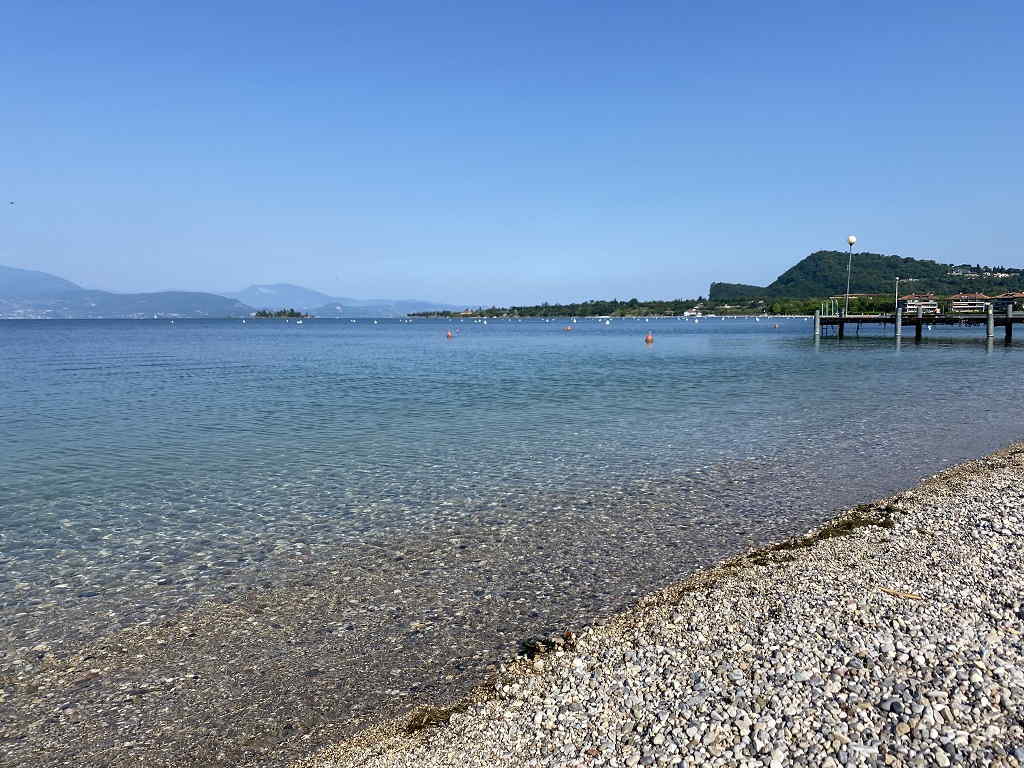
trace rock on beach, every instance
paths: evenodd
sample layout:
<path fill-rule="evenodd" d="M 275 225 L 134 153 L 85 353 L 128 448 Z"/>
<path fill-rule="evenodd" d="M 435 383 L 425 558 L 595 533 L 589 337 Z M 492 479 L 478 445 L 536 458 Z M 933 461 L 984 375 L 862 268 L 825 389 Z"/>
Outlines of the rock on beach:
<path fill-rule="evenodd" d="M 412 729 L 407 721 L 387 722 L 293 764 L 293 768 L 414 768 L 480 766 L 578 767 L 591 766 L 729 766 L 779 768 L 786 766 L 1024 766 L 1024 444 L 944 472 L 909 491 L 853 511 L 807 536 L 724 562 L 650 596 L 608 622 L 582 630 L 572 644 L 508 664 L 449 717 L 441 712 Z"/>

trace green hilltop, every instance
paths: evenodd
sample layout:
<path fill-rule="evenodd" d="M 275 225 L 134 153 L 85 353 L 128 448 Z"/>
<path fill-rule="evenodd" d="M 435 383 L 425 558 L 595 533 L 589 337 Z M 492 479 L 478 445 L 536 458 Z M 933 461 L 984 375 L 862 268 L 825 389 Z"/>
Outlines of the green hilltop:
<path fill-rule="evenodd" d="M 933 292 L 939 294 L 966 292 L 998 293 L 1024 290 L 1024 271 L 1018 268 L 962 264 L 955 265 L 892 255 L 869 253 L 854 253 L 850 292 L 862 294 L 885 294 L 893 292 L 896 277 L 901 278 L 901 293 L 916 292 Z M 734 301 L 773 298 L 814 298 L 845 293 L 848 255 L 845 251 L 818 251 L 807 256 L 767 286 L 717 282 L 711 283 L 709 295 L 710 301 Z"/>

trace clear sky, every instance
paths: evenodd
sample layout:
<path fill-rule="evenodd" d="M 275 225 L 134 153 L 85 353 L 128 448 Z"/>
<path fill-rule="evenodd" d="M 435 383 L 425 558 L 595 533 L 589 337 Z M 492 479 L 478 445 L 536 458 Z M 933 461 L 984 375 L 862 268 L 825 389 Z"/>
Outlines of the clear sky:
<path fill-rule="evenodd" d="M 96 288 L 237 290 L 251 283 L 292 282 L 338 295 L 502 304 L 612 297 L 671 298 L 706 294 L 709 281 L 766 282 L 812 250 L 844 247 L 847 234 L 856 233 L 864 250 L 943 260 L 1024 265 L 1020 232 L 1024 154 L 1024 3 L 1018 2 L 577 2 L 259 2 L 61 2 L 10 0 L 0 26 L 0 264 L 41 269 Z"/>

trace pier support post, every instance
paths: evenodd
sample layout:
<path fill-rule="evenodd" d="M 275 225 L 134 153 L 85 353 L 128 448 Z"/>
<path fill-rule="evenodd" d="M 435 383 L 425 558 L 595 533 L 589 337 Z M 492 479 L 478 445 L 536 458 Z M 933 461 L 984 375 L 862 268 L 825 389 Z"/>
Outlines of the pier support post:
<path fill-rule="evenodd" d="M 845 315 L 844 311 L 839 313 L 838 330 L 837 337 L 840 339 L 844 338 L 845 322 Z"/>
<path fill-rule="evenodd" d="M 902 308 L 897 308 L 895 315 L 895 335 L 898 339 L 902 337 Z"/>
<path fill-rule="evenodd" d="M 987 306 L 987 338 L 994 338 L 994 312 L 992 304 L 990 302 Z"/>
<path fill-rule="evenodd" d="M 821 310 L 815 310 L 814 315 L 814 336 L 816 339 L 821 337 Z"/>
<path fill-rule="evenodd" d="M 1013 328 L 1013 318 L 1014 312 L 1012 303 L 1010 303 L 1007 308 L 1006 317 L 1005 338 L 1005 342 L 1008 343 L 1012 342 Z"/>
<path fill-rule="evenodd" d="M 922 340 L 923 332 L 923 309 L 919 306 L 916 313 L 915 338 L 915 342 L 919 342 Z"/>

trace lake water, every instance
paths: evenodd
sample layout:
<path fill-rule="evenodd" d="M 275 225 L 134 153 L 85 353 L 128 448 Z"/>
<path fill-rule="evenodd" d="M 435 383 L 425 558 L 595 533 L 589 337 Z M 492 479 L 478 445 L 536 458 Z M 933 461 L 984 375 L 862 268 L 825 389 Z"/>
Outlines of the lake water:
<path fill-rule="evenodd" d="M 880 336 L 813 341 L 807 319 L 581 320 L 572 333 L 561 330 L 567 321 L 315 320 L 305 321 L 0 321 L 0 646 L 9 649 L 37 642 L 80 642 L 116 628 L 221 598 L 267 574 L 329 559 L 372 537 L 379 546 L 441 529 L 451 519 L 471 528 L 481 510 L 557 523 L 559 499 L 611 493 L 663 502 L 666 524 L 715 519 L 715 551 L 731 551 L 800 529 L 838 508 L 908 485 L 921 476 L 1021 437 L 1024 432 L 1018 385 L 1024 366 L 1024 348 L 985 343 L 982 329 L 935 329 L 921 345 Z M 628 539 L 630 515 L 622 513 L 615 524 Z M 657 339 L 649 348 L 641 340 L 648 329 Z M 658 579 L 671 575 L 672 567 L 660 564 Z"/>

